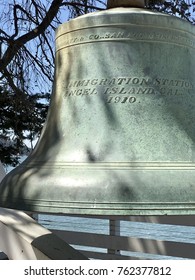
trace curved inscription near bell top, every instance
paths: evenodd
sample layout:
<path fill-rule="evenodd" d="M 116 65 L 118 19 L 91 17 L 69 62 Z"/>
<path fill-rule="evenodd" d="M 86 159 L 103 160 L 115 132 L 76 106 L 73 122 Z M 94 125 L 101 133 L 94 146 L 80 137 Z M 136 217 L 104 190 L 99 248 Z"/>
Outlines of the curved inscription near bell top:
<path fill-rule="evenodd" d="M 141 96 L 151 95 L 156 96 L 182 98 L 187 98 L 187 96 L 192 95 L 194 90 L 195 86 L 191 81 L 187 80 L 178 79 L 158 78 L 153 79 L 144 77 L 115 77 L 113 78 L 99 78 L 76 80 L 70 80 L 68 84 L 64 85 L 64 98 L 73 97 L 96 96 L 99 94 L 106 96 L 104 100 L 108 103 L 134 103 L 139 100 L 141 103 Z"/>
<path fill-rule="evenodd" d="M 195 37 L 192 33 L 180 31 L 180 30 L 164 28 L 164 29 L 156 27 L 148 26 L 137 26 L 128 24 L 126 25 L 119 25 L 118 27 L 106 26 L 97 26 L 93 28 L 89 28 L 76 30 L 70 33 L 65 33 L 56 38 L 56 52 L 63 48 L 70 47 L 76 45 L 95 42 L 110 41 L 126 41 L 131 40 L 140 41 L 155 42 L 178 45 L 186 47 L 195 48 Z M 133 27 L 133 31 L 128 31 Z"/>

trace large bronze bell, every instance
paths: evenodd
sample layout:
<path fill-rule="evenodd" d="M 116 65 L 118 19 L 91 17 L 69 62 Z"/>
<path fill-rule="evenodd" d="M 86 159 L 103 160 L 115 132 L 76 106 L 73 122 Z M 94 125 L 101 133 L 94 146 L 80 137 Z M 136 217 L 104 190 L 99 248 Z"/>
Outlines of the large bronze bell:
<path fill-rule="evenodd" d="M 56 35 L 56 70 L 52 98 L 47 120 L 37 145 L 32 153 L 24 162 L 5 177 L 0 186 L 0 206 L 32 211 L 59 213 L 84 214 L 133 215 L 195 214 L 195 45 L 195 29 L 190 23 L 174 17 L 140 8 L 122 7 L 85 15 L 59 26 Z"/>

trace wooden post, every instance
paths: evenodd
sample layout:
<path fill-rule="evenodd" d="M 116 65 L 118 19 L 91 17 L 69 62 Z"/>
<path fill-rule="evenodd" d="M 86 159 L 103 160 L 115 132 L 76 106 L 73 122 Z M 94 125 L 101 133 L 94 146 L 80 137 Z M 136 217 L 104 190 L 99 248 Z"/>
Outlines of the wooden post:
<path fill-rule="evenodd" d="M 110 219 L 109 222 L 109 230 L 110 236 L 120 236 L 120 220 Z M 120 254 L 120 250 L 109 249 L 108 247 L 108 254 L 112 254 L 117 255 L 115 254 Z"/>

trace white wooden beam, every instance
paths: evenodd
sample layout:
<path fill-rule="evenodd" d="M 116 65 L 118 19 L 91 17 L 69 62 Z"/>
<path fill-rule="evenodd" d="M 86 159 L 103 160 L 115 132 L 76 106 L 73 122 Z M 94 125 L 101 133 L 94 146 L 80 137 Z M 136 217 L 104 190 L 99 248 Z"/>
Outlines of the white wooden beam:
<path fill-rule="evenodd" d="M 7 255 L 9 259 L 26 260 L 42 260 L 46 259 L 61 260 L 69 260 L 73 259 L 78 260 L 87 258 L 78 251 L 73 248 L 64 241 L 58 237 L 56 235 L 39 224 L 33 219 L 23 212 L 15 210 L 0 208 L 0 251 L 2 251 Z"/>
<path fill-rule="evenodd" d="M 101 234 L 90 233 L 82 232 L 75 232 L 60 230 L 52 230 L 54 233 L 71 244 L 87 247 L 90 252 L 90 247 L 103 248 L 108 248 L 114 250 L 120 249 L 121 251 L 132 252 L 150 254 L 158 255 L 164 257 L 168 256 L 175 257 L 187 258 L 191 259 L 195 259 L 195 243 L 188 243 L 173 241 L 164 241 L 160 240 L 143 238 L 124 236 L 112 236 Z M 120 259 L 118 254 L 109 254 L 110 259 Z M 148 254 L 148 258 L 152 259 L 152 255 L 150 258 Z M 145 259 L 144 255 L 142 258 Z M 122 253 L 125 254 L 121 258 L 126 254 Z"/>

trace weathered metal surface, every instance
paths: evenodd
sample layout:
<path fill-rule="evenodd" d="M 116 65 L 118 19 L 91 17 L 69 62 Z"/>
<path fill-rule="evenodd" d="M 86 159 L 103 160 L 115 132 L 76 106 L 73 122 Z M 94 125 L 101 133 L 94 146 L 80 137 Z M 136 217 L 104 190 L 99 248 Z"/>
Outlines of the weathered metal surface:
<path fill-rule="evenodd" d="M 1 162 L 0 160 L 0 183 L 1 181 L 5 176 L 6 175 L 5 170 Z"/>
<path fill-rule="evenodd" d="M 195 214 L 195 90 L 195 30 L 192 25 L 175 17 L 135 8 L 117 8 L 80 17 L 60 26 L 56 34 L 56 72 L 51 105 L 47 121 L 38 144 L 30 157 L 4 179 L 0 187 L 0 206 L 43 212 L 90 214 L 133 215 Z"/>

